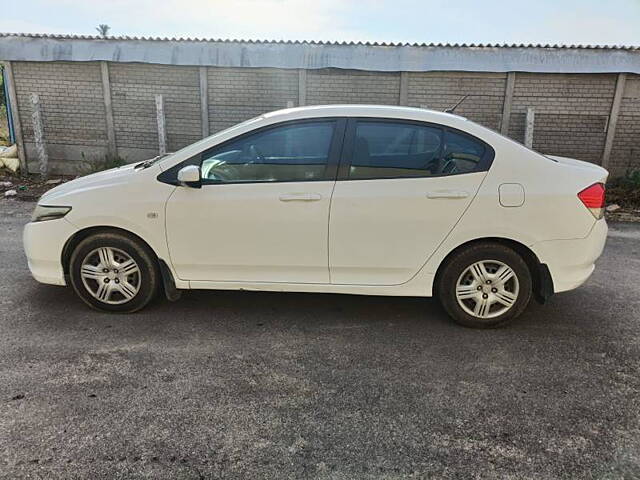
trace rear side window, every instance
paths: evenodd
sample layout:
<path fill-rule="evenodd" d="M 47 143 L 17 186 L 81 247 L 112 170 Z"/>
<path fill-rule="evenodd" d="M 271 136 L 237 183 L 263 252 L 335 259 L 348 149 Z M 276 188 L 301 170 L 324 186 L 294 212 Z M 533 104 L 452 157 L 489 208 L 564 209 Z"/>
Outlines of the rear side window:
<path fill-rule="evenodd" d="M 477 170 L 485 154 L 486 148 L 482 143 L 468 136 L 435 126 L 429 126 L 402 122 L 358 121 L 356 125 L 353 151 L 349 173 L 349 179 L 403 178 L 408 177 L 423 177 L 449 175 L 472 172 Z"/>
<path fill-rule="evenodd" d="M 485 155 L 486 148 L 483 144 L 472 138 L 466 135 L 450 131 L 445 132 L 445 142 L 441 168 L 441 172 L 445 174 L 464 173 L 476 170 Z"/>

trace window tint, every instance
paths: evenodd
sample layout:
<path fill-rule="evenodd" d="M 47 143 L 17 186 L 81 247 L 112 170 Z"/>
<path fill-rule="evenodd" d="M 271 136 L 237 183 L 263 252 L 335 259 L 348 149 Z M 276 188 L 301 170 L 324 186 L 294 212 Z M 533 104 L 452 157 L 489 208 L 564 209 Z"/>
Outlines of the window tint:
<path fill-rule="evenodd" d="M 335 123 L 332 121 L 288 125 L 274 128 L 245 137 L 204 153 L 202 157 L 202 180 L 220 183 L 297 181 L 319 180 L 324 179 Z"/>
<path fill-rule="evenodd" d="M 441 169 L 443 174 L 465 173 L 475 170 L 485 154 L 485 146 L 476 140 L 468 136 L 450 131 L 445 132 L 445 144 L 442 167 Z"/>
<path fill-rule="evenodd" d="M 394 122 L 369 122 L 363 121 L 356 124 L 355 142 L 349 175 L 351 179 L 382 178 L 422 177 L 445 175 L 474 171 L 485 153 L 484 145 L 468 136 L 444 130 L 438 127 L 424 126 L 410 123 Z"/>
<path fill-rule="evenodd" d="M 439 128 L 425 127 L 417 125 L 400 123 L 368 122 L 357 122 L 354 150 L 350 171 L 350 178 L 386 178 L 416 176 L 428 176 L 434 174 L 440 154 L 442 139 L 442 132 Z"/>

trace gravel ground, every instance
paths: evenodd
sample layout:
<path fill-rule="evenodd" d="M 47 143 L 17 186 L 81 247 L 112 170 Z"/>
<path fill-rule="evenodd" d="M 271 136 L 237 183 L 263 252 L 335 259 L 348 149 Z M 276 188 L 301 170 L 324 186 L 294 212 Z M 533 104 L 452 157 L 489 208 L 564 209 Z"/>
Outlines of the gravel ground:
<path fill-rule="evenodd" d="M 371 478 L 640 478 L 640 225 L 614 224 L 605 252 L 592 278 L 581 289 L 554 297 L 545 307 L 535 304 L 511 327 L 492 331 L 476 331 L 455 326 L 431 299 L 329 295 L 188 291 L 178 303 L 159 302 L 138 314 L 116 316 L 89 311 L 68 289 L 37 284 L 29 275 L 19 236 L 33 204 L 0 199 L 0 476 L 7 478 L 278 478 L 364 479 Z"/>

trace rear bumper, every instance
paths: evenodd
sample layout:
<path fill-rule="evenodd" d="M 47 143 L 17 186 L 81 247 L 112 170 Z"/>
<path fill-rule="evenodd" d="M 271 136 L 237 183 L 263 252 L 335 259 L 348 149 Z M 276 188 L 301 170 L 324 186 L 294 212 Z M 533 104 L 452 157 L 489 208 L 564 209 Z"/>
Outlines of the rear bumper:
<path fill-rule="evenodd" d="M 77 230 L 71 223 L 63 218 L 62 219 L 28 223 L 25 227 L 23 233 L 23 244 L 32 276 L 38 281 L 42 283 L 57 285 L 66 285 L 62 264 L 62 253 L 65 243 Z"/>
<path fill-rule="evenodd" d="M 553 283 L 555 293 L 571 290 L 577 288 L 587 280 L 594 270 L 596 261 L 601 255 L 605 245 L 608 229 L 605 219 L 596 221 L 590 233 L 585 238 L 568 240 L 555 240 L 539 242 L 531 246 L 532 251 L 536 254 L 541 263 L 546 264 L 549 269 Z"/>

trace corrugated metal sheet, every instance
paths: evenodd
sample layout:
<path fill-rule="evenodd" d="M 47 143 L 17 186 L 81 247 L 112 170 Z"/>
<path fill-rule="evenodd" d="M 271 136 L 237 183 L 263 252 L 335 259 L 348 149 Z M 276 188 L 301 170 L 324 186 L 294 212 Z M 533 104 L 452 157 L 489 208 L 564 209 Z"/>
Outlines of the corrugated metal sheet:
<path fill-rule="evenodd" d="M 606 73 L 621 72 L 640 73 L 640 47 L 630 46 L 506 44 L 398 44 L 390 43 L 224 40 L 218 39 L 130 37 L 110 37 L 0 33 L 0 59 L 20 61 L 89 61 L 136 62 L 179 65 L 243 67 L 303 68 L 308 69 L 333 68 L 384 71 L 467 71 L 498 72 L 515 71 L 561 73 Z"/>

